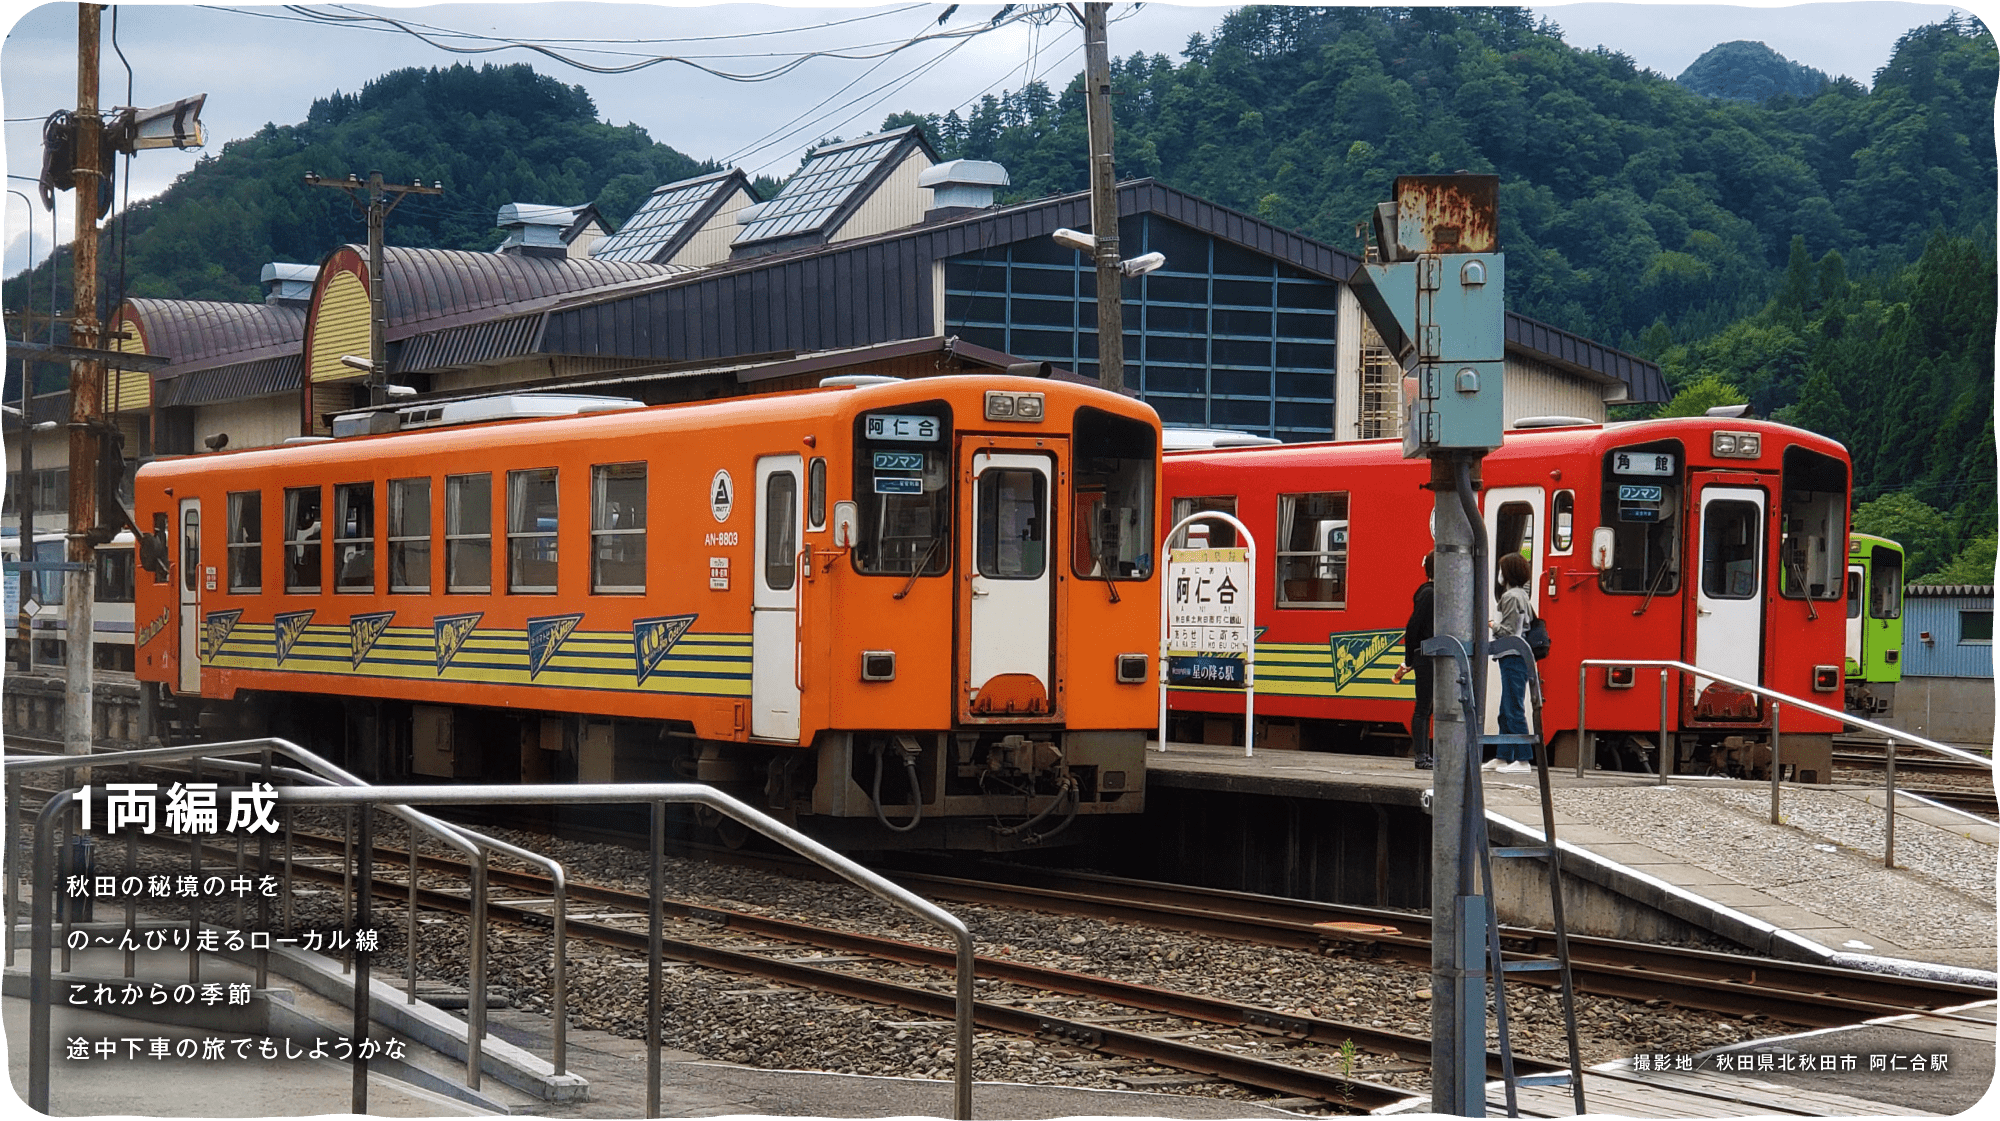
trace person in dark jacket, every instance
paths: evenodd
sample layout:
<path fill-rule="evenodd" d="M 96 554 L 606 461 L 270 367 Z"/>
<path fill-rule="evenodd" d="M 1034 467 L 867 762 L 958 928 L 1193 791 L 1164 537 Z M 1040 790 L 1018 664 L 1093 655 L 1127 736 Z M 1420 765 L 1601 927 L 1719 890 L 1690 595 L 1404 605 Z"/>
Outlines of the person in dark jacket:
<path fill-rule="evenodd" d="M 1423 561 L 1425 580 L 1413 593 L 1413 608 L 1403 636 L 1404 662 L 1394 673 L 1392 681 L 1399 684 L 1410 670 L 1415 670 L 1415 704 L 1410 726 L 1414 765 L 1418 769 L 1432 769 L 1434 765 L 1431 734 L 1432 702 L 1432 661 L 1416 653 L 1420 644 L 1434 635 L 1434 552 L 1426 554 Z"/>

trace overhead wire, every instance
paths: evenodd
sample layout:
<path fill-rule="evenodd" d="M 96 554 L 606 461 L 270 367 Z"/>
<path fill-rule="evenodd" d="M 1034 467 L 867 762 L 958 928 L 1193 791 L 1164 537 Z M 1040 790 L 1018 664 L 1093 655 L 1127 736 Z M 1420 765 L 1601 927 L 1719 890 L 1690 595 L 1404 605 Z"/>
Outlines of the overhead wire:
<path fill-rule="evenodd" d="M 879 94 L 874 101 L 833 122 L 831 127 L 836 129 L 860 116 L 941 64 L 968 42 L 962 40 L 943 52 L 936 58 L 857 96 L 827 113 L 790 129 L 783 135 L 730 159 L 732 163 L 769 149 L 802 132 L 815 129 L 825 130 L 823 123 L 867 98 Z"/>
<path fill-rule="evenodd" d="M 901 41 L 832 49 L 797 52 L 767 52 L 761 55 L 729 57 L 783 57 L 787 61 L 763 70 L 735 72 L 705 64 L 695 57 L 680 55 L 653 55 L 619 66 L 602 66 L 580 59 L 533 41 L 486 36 L 454 31 L 427 31 L 413 22 L 379 14 L 343 14 L 317 11 L 294 4 L 285 9 L 310 22 L 355 27 L 383 24 L 447 53 L 478 55 L 518 49 L 530 51 L 585 72 L 612 75 L 630 73 L 665 63 L 677 63 L 721 79 L 745 83 L 769 81 L 792 72 L 815 58 L 854 60 L 878 58 L 904 51 L 927 42 L 967 39 L 1044 12 L 1047 6 L 1004 12 L 989 23 L 957 29 L 924 32 Z M 439 40 L 438 36 L 491 43 L 485 46 L 461 46 Z M 596 53 L 624 54 L 628 52 L 592 51 Z"/>

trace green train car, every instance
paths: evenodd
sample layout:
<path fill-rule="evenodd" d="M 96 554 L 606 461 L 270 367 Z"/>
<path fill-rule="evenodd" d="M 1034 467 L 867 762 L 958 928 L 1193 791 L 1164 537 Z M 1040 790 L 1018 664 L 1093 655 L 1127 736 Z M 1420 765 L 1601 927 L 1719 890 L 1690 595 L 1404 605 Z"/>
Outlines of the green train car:
<path fill-rule="evenodd" d="M 1848 555 L 1845 704 L 1848 711 L 1872 716 L 1892 713 L 1896 686 L 1902 677 L 1904 548 L 1894 540 L 1853 532 Z"/>

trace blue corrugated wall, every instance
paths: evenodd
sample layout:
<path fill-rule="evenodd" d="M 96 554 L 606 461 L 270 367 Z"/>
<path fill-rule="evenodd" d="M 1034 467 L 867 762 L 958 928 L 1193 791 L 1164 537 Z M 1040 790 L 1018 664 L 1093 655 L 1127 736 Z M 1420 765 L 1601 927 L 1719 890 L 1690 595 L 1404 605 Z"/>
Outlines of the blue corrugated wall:
<path fill-rule="evenodd" d="M 1935 595 L 1909 594 L 1904 601 L 1904 675 L 1908 676 L 1989 678 L 1993 677 L 1991 641 L 1965 643 L 1960 640 L 1961 612 L 1993 612 L 1993 595 Z M 1926 642 L 1919 636 L 1927 632 L 1932 639 Z"/>

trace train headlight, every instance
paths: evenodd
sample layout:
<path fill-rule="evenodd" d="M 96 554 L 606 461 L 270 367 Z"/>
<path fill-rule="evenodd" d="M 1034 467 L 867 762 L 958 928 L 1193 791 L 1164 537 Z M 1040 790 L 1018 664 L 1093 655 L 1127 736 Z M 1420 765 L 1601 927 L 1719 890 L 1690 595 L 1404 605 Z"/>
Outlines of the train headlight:
<path fill-rule="evenodd" d="M 1834 692 L 1840 687 L 1840 668 L 1832 665 L 1819 665 L 1814 667 L 1814 674 L 1813 678 L 1815 691 L 1824 692 Z"/>
<path fill-rule="evenodd" d="M 861 679 L 865 681 L 891 681 L 895 679 L 896 671 L 896 654 L 892 651 L 864 651 L 862 655 Z"/>
<path fill-rule="evenodd" d="M 1019 393 L 997 390 L 988 390 L 985 395 L 984 418 L 989 421 L 1004 421 L 1026 423 L 1040 423 L 1044 418 L 1044 396 L 1041 392 Z"/>
<path fill-rule="evenodd" d="M 1116 656 L 1116 679 L 1119 683 L 1132 684 L 1142 684 L 1147 680 L 1149 660 L 1147 655 L 1140 653 L 1127 653 Z"/>
<path fill-rule="evenodd" d="M 1712 454 L 1720 458 L 1738 458 L 1753 459 L 1758 458 L 1761 452 L 1761 435 L 1753 432 L 1735 432 L 1719 431 L 1712 434 Z"/>
<path fill-rule="evenodd" d="M 1629 689 L 1633 687 L 1636 679 L 1635 667 L 1627 666 L 1613 666 L 1606 669 L 1606 687 L 1612 689 Z"/>

